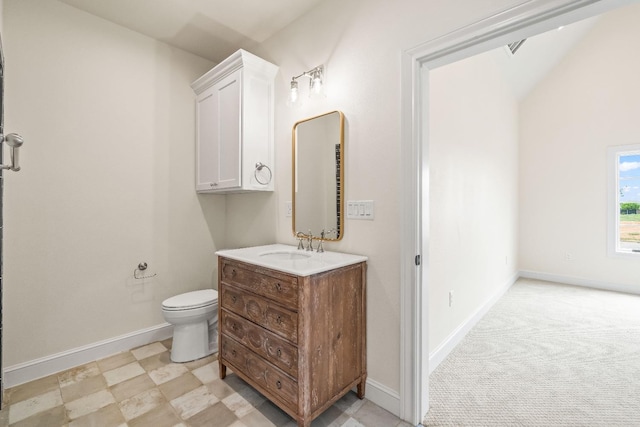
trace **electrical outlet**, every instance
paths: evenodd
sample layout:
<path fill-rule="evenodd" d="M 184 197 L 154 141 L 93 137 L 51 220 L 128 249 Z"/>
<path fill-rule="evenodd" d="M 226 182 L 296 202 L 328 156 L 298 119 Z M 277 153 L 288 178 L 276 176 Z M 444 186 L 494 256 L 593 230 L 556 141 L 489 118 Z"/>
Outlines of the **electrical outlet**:
<path fill-rule="evenodd" d="M 449 292 L 449 307 L 452 307 L 454 299 L 454 292 L 455 291 L 451 290 Z"/>
<path fill-rule="evenodd" d="M 288 217 L 292 217 L 292 203 L 291 201 L 287 201 L 286 203 L 285 201 L 285 212 L 286 212 L 285 216 Z"/>

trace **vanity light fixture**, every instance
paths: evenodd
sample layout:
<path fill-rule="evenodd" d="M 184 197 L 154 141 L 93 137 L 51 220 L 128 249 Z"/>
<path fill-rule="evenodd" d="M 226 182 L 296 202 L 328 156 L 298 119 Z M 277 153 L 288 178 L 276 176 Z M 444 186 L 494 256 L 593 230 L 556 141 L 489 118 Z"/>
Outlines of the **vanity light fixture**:
<path fill-rule="evenodd" d="M 324 83 L 324 65 L 320 65 L 297 76 L 292 77 L 291 82 L 290 89 L 289 102 L 294 105 L 299 99 L 298 79 L 302 77 L 307 77 L 310 79 L 309 88 L 309 96 L 312 97 L 318 96 L 323 93 Z"/>

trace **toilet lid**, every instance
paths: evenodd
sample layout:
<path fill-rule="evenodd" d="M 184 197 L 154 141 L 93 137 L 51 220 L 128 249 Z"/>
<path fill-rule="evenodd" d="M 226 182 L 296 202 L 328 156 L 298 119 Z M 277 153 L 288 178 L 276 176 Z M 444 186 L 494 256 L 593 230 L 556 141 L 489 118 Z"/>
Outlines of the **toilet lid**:
<path fill-rule="evenodd" d="M 168 298 L 162 304 L 163 307 L 167 309 L 190 309 L 197 308 L 213 304 L 213 303 L 217 302 L 218 294 L 216 290 L 210 289 L 201 290 L 185 293 Z"/>

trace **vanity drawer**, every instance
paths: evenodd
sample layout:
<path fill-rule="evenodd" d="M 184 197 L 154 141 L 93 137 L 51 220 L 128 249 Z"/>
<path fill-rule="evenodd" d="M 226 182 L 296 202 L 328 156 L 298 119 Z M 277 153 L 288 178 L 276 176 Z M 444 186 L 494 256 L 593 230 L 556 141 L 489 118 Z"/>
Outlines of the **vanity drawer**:
<path fill-rule="evenodd" d="M 223 334 L 227 334 L 256 353 L 275 365 L 296 379 L 298 373 L 298 352 L 297 348 L 274 334 L 234 314 L 230 313 L 225 310 L 221 310 L 219 324 Z"/>
<path fill-rule="evenodd" d="M 253 266 L 246 266 L 242 263 L 223 261 L 221 271 L 222 280 L 229 284 L 242 288 L 254 293 L 274 300 L 281 304 L 293 309 L 297 311 L 298 303 L 298 285 L 296 277 L 266 269 Z"/>
<path fill-rule="evenodd" d="M 247 376 L 258 385 L 268 390 L 285 402 L 291 408 L 297 408 L 298 402 L 298 386 L 296 381 L 290 378 L 281 370 L 265 361 L 229 337 L 222 335 L 221 347 L 222 357 L 238 367 Z"/>
<path fill-rule="evenodd" d="M 261 326 L 290 341 L 295 344 L 297 340 L 298 325 L 297 324 L 297 313 L 291 311 L 272 303 L 271 301 L 258 295 L 253 294 L 233 286 L 222 283 L 220 287 L 221 291 L 220 298 L 220 306 Z"/>

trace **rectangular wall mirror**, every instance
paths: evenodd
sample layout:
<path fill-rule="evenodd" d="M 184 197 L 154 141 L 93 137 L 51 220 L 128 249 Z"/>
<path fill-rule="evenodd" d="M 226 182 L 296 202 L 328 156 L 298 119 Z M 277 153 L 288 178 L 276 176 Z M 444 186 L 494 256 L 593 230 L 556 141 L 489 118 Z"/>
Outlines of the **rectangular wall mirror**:
<path fill-rule="evenodd" d="M 339 111 L 333 111 L 318 116 L 299 121 L 293 127 L 293 141 L 292 145 L 293 155 L 293 190 L 292 194 L 293 208 L 293 234 L 302 233 L 306 236 L 311 232 L 314 237 L 320 237 L 323 230 L 327 241 L 336 241 L 342 239 L 344 232 L 344 114 Z"/>

